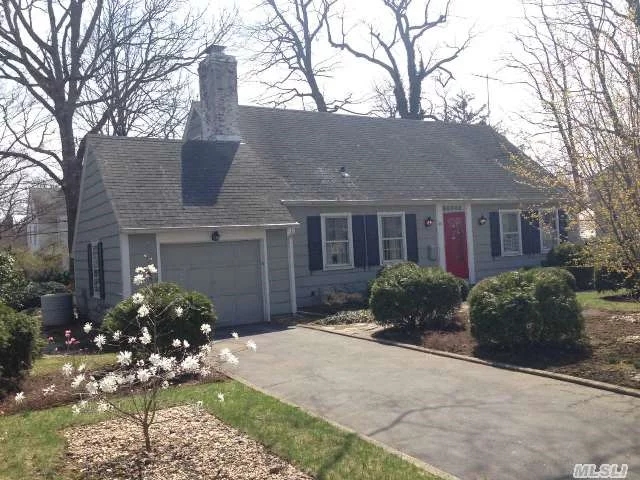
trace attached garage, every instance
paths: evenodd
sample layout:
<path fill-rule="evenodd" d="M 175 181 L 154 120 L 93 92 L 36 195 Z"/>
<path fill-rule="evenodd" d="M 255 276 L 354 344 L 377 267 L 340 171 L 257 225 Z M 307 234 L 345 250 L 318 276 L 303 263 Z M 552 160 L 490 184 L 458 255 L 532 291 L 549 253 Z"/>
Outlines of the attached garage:
<path fill-rule="evenodd" d="M 199 243 L 165 244 L 160 245 L 160 253 L 162 276 L 162 281 L 177 283 L 187 289 L 200 291 L 211 299 L 218 315 L 218 325 L 234 325 L 260 322 L 264 320 L 264 302 L 263 273 L 261 257 L 261 240 L 236 241 Z"/>

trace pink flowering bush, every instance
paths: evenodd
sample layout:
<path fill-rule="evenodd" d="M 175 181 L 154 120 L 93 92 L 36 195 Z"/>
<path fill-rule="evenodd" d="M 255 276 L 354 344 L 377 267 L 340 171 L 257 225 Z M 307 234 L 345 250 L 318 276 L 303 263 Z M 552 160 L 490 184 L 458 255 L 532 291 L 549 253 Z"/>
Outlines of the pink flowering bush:
<path fill-rule="evenodd" d="M 145 286 L 131 298 L 122 302 L 130 310 L 134 304 L 136 314 L 126 325 L 126 330 L 113 330 L 113 323 L 106 329 L 96 333 L 91 323 L 86 323 L 83 328 L 85 334 L 93 336 L 92 343 L 99 349 L 111 348 L 117 352 L 117 367 L 105 373 L 95 374 L 87 371 L 84 364 L 66 363 L 62 368 L 62 373 L 69 381 L 66 387 L 51 385 L 43 390 L 43 395 L 54 395 L 62 388 L 68 388 L 79 399 L 72 407 L 74 415 L 92 411 L 104 412 L 109 411 L 118 416 L 126 418 L 141 428 L 147 452 L 151 450 L 151 441 L 149 431 L 155 420 L 159 393 L 186 376 L 207 377 L 212 369 L 224 364 L 238 365 L 239 360 L 235 353 L 241 350 L 256 350 L 256 345 L 251 339 L 232 351 L 227 347 L 215 353 L 212 346 L 212 324 L 204 322 L 197 326 L 198 338 L 187 339 L 177 334 L 180 330 L 172 329 L 167 326 L 178 324 L 195 309 L 190 300 L 194 298 L 194 294 L 186 294 L 170 285 L 166 288 L 161 284 Z M 189 325 L 196 319 L 216 319 L 209 300 L 199 303 L 189 321 Z M 151 265 L 137 270 L 137 274 L 143 271 L 146 281 L 151 281 L 155 267 Z M 21 392 L 14 397 L 17 403 L 23 402 L 26 396 Z M 234 339 L 239 342 L 238 334 L 233 334 Z M 66 341 L 72 341 L 69 331 Z M 220 394 L 218 398 L 222 402 L 225 398 Z M 170 296 L 166 292 L 177 292 Z M 194 334 L 190 326 L 189 333 Z"/>

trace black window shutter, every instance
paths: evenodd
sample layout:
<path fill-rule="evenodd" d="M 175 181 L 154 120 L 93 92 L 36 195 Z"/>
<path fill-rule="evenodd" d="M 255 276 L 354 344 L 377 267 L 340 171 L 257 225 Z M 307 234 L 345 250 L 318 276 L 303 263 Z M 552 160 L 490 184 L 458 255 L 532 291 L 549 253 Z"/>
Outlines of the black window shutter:
<path fill-rule="evenodd" d="M 490 230 L 491 244 L 491 253 L 492 257 L 497 257 L 501 256 L 501 236 L 500 225 L 499 212 L 490 212 L 489 215 Z"/>
<path fill-rule="evenodd" d="M 379 245 L 378 222 L 377 215 L 367 215 L 365 218 L 366 253 L 367 257 L 367 266 L 378 266 L 382 263 L 380 262 Z"/>
<path fill-rule="evenodd" d="M 568 241 L 568 216 L 565 210 L 559 208 L 558 213 L 558 222 L 559 234 L 560 242 L 564 242 Z"/>
<path fill-rule="evenodd" d="M 323 270 L 322 240 L 321 225 L 321 216 L 311 216 L 307 218 L 308 255 L 309 257 L 309 267 L 310 271 Z"/>
<path fill-rule="evenodd" d="M 104 300 L 106 296 L 105 285 L 104 261 L 103 254 L 103 243 L 99 241 L 98 246 L 98 257 L 99 267 L 100 289 L 100 298 Z"/>
<path fill-rule="evenodd" d="M 538 216 L 533 212 L 524 212 L 521 216 L 521 226 L 522 244 L 523 254 L 539 254 L 541 250 L 539 220 Z"/>
<path fill-rule="evenodd" d="M 365 217 L 361 215 L 352 215 L 352 229 L 354 260 L 354 267 L 365 267 L 367 264 L 367 249 L 365 223 Z"/>
<path fill-rule="evenodd" d="M 407 250 L 407 260 L 412 262 L 419 263 L 418 246 L 417 233 L 416 214 L 405 214 L 405 227 Z"/>
<path fill-rule="evenodd" d="M 91 297 L 94 295 L 93 272 L 93 266 L 92 249 L 92 245 L 89 243 L 88 245 L 87 243 L 88 263 L 89 285 L 89 294 Z"/>

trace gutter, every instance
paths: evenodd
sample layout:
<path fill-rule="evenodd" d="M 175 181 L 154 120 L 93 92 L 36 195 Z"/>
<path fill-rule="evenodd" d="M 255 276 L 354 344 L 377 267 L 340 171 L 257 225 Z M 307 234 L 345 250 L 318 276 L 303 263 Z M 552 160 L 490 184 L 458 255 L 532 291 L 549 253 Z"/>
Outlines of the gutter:
<path fill-rule="evenodd" d="M 121 228 L 121 233 L 144 233 L 142 232 L 156 233 L 178 231 L 222 229 L 264 228 L 267 229 L 272 229 L 290 227 L 296 227 L 300 225 L 298 222 L 286 222 L 288 223 L 256 224 L 220 225 L 207 225 L 187 226 L 165 227 L 133 227 Z"/>

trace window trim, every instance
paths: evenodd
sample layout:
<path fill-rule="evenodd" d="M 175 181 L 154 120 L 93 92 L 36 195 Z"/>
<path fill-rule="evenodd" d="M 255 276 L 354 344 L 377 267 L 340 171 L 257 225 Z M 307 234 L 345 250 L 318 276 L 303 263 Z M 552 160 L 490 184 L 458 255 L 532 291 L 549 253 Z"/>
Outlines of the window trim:
<path fill-rule="evenodd" d="M 348 212 L 346 213 L 325 213 L 320 215 L 321 219 L 321 235 L 322 243 L 323 265 L 323 270 L 328 271 L 335 270 L 354 269 L 354 251 L 352 225 L 352 214 Z M 326 248 L 326 228 L 325 224 L 326 218 L 347 218 L 348 233 L 349 255 L 350 264 L 329 265 L 327 262 L 328 258 Z"/>
<path fill-rule="evenodd" d="M 407 241 L 405 217 L 405 212 L 378 212 L 377 215 L 378 228 L 379 246 L 379 251 L 380 265 L 391 265 L 408 261 L 407 260 Z M 402 234 L 403 246 L 402 244 L 403 252 L 402 258 L 398 260 L 384 260 L 384 249 L 383 247 L 385 238 L 383 237 L 382 220 L 383 217 L 401 217 Z M 397 236 L 392 238 L 397 239 Z"/>
<path fill-rule="evenodd" d="M 500 238 L 500 246 L 501 256 L 505 257 L 514 256 L 522 256 L 523 254 L 522 238 L 521 215 L 521 209 L 499 209 Z M 503 225 L 503 214 L 509 214 L 512 213 L 517 213 L 517 227 L 518 231 L 519 251 L 517 252 L 504 252 L 504 235 L 505 233 Z"/>
<path fill-rule="evenodd" d="M 101 276 L 98 247 L 99 241 L 93 241 L 89 242 L 91 246 L 92 264 L 91 280 L 93 288 L 93 293 L 92 298 L 100 300 L 102 299 L 101 294 L 101 288 L 100 282 Z M 95 275 L 96 271 L 98 275 L 97 284 Z"/>
<path fill-rule="evenodd" d="M 559 220 L 559 210 L 556 208 L 542 208 L 538 210 L 539 221 L 540 239 L 540 250 L 543 254 L 547 253 L 560 243 Z M 542 225 L 544 217 L 544 212 L 553 212 L 555 221 L 555 238 L 553 238 L 553 247 L 545 249 L 543 239 L 544 229 Z"/>

